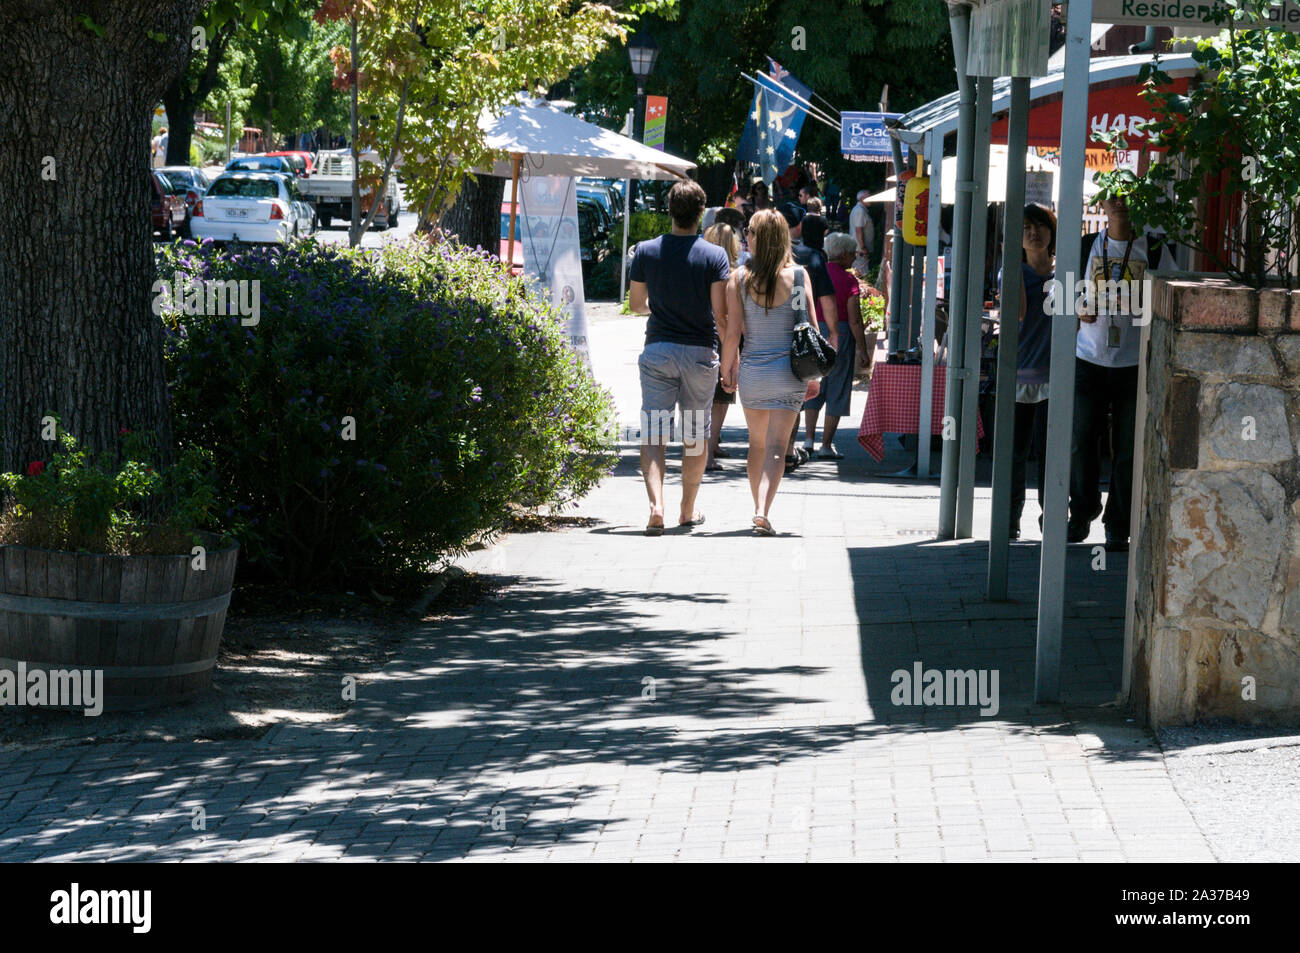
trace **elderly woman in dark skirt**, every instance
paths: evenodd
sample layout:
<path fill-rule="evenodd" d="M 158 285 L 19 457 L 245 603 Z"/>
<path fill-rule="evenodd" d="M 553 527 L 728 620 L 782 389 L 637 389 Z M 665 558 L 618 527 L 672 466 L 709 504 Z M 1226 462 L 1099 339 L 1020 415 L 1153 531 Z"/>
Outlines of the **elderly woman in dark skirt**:
<path fill-rule="evenodd" d="M 859 356 L 866 357 L 866 347 L 859 301 L 860 286 L 851 269 L 857 253 L 856 239 L 844 233 L 833 233 L 825 237 L 825 251 L 828 262 L 827 269 L 835 289 L 837 313 L 840 317 L 838 328 L 838 350 L 835 363 L 830 373 L 822 382 L 820 393 L 805 403 L 805 448 L 811 451 L 815 444 L 817 419 L 824 406 L 826 415 L 822 436 L 822 444 L 816 455 L 818 459 L 842 459 L 844 455 L 835 450 L 833 442 L 841 417 L 849 415 L 854 373 Z"/>

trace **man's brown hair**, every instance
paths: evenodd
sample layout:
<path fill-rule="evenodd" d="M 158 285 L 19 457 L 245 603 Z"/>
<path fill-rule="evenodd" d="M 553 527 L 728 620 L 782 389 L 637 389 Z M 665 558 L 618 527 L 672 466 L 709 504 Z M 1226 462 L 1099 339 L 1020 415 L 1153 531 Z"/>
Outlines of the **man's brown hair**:
<path fill-rule="evenodd" d="M 681 229 L 692 229 L 698 225 L 706 204 L 706 194 L 700 185 L 692 180 L 677 182 L 670 191 L 668 201 L 670 215 L 675 225 Z"/>

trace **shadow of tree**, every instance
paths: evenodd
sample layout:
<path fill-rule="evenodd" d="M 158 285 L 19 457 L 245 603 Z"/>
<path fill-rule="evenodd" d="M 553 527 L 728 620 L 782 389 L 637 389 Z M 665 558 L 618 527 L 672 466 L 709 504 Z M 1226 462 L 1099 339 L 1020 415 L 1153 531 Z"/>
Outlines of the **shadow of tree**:
<path fill-rule="evenodd" d="M 401 661 L 364 680 L 359 700 L 343 723 L 279 728 L 261 743 L 105 745 L 41 755 L 0 754 L 0 859 L 248 859 L 302 849 L 305 857 L 416 859 L 487 858 L 524 848 L 586 843 L 637 818 L 628 807 L 704 775 L 722 776 L 792 764 L 909 735 L 986 728 L 1012 736 L 1071 735 L 1076 729 L 1060 707 L 1031 704 L 1037 547 L 1013 548 L 1010 603 L 988 603 L 982 593 L 986 545 L 913 543 L 850 550 L 865 690 L 876 720 L 859 724 L 822 724 L 813 712 L 822 699 L 788 687 L 828 666 L 747 663 L 709 649 L 719 639 L 748 635 L 727 611 L 725 595 L 568 586 L 549 578 L 519 578 L 507 593 L 449 619 L 415 629 Z M 1071 550 L 1068 575 L 1083 596 L 1067 606 L 1064 683 L 1067 704 L 1089 706 L 1108 699 L 1118 685 L 1118 642 L 1122 637 L 1123 568 L 1088 577 L 1087 550 Z M 975 708 L 891 706 L 891 673 L 920 661 L 927 668 L 998 668 L 1001 710 L 995 719 L 982 718 Z M 1119 760 L 1152 758 L 1151 745 L 1110 741 L 1100 756 Z M 619 783 L 640 768 L 657 771 L 659 788 L 629 793 Z M 193 830 L 194 808 L 206 811 L 206 830 Z M 1089 709 L 1091 719 L 1114 722 L 1117 716 Z M 682 804 L 683 827 L 692 807 Z"/>

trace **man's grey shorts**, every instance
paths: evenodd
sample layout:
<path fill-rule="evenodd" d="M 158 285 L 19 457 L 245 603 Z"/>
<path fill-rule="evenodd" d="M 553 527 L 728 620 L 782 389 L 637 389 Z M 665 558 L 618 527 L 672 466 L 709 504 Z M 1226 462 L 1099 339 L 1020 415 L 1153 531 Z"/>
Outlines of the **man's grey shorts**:
<path fill-rule="evenodd" d="M 681 437 L 684 442 L 694 442 L 707 439 L 710 422 L 710 414 L 720 362 L 717 352 L 711 347 L 695 346 L 662 341 L 646 345 L 638 360 L 642 397 L 642 442 L 663 443 L 667 440 L 646 438 L 655 434 L 667 434 L 666 421 L 671 420 L 676 407 L 680 406 L 682 413 Z"/>

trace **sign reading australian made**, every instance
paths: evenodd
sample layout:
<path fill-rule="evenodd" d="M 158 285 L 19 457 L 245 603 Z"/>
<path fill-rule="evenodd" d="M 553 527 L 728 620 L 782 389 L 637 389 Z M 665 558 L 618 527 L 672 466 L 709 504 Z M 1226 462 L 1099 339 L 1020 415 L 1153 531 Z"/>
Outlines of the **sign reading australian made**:
<path fill-rule="evenodd" d="M 1093 21 L 1099 23 L 1128 24 L 1132 25 L 1201 28 L 1214 32 L 1227 24 L 1215 25 L 1214 11 L 1228 9 L 1220 0 L 1137 0 L 1094 0 Z M 1265 19 L 1268 26 L 1300 32 L 1300 4 L 1293 0 L 1286 0 L 1269 8 Z"/>

